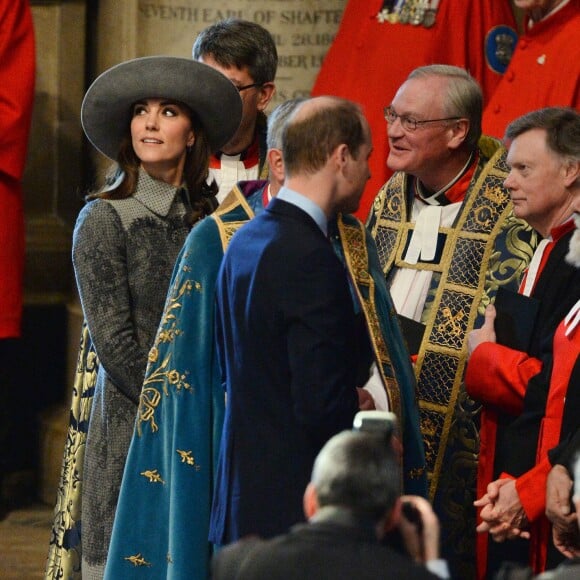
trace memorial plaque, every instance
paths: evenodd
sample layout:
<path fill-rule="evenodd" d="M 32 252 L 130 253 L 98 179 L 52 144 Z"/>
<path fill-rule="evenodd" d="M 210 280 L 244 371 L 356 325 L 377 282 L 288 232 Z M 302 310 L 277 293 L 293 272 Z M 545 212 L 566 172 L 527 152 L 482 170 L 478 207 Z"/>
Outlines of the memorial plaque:
<path fill-rule="evenodd" d="M 137 44 L 138 56 L 165 54 L 177 56 L 190 56 L 194 39 L 201 30 L 223 18 L 234 17 L 249 20 L 260 24 L 270 31 L 276 41 L 279 57 L 278 73 L 276 78 L 277 92 L 273 105 L 291 97 L 308 96 L 323 59 L 333 40 L 341 20 L 346 0 L 173 0 L 143 0 L 138 3 Z"/>

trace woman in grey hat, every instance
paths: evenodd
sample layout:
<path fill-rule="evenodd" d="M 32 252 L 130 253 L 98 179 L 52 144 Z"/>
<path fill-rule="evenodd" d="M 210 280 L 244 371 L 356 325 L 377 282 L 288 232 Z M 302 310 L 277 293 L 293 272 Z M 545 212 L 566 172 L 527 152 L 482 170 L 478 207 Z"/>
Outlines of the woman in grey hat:
<path fill-rule="evenodd" d="M 229 140 L 239 125 L 242 107 L 239 93 L 229 79 L 210 67 L 192 60 L 173 57 L 145 57 L 122 63 L 106 71 L 94 81 L 84 98 L 81 115 L 84 132 L 96 149 L 116 162 L 114 177 L 102 190 L 87 196 L 88 203 L 79 214 L 73 237 L 73 264 L 86 326 L 99 361 L 87 435 L 82 480 L 82 579 L 102 578 L 125 461 L 132 435 L 149 349 L 154 341 L 175 260 L 191 226 L 215 210 L 216 183 L 207 184 L 210 154 Z M 79 459 L 66 449 L 62 475 L 75 473 Z M 48 576 L 56 577 L 64 566 L 49 557 Z M 79 517 L 65 506 L 60 515 L 60 521 Z M 77 534 L 64 531 L 68 543 Z"/>

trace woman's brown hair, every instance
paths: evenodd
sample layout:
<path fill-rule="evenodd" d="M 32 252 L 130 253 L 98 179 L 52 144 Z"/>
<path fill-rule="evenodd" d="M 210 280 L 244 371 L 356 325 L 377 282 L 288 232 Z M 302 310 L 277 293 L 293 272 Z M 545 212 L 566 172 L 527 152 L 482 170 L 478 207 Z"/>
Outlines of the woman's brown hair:
<path fill-rule="evenodd" d="M 187 147 L 183 179 L 188 191 L 191 208 L 185 217 L 187 225 L 192 226 L 198 221 L 215 210 L 218 204 L 216 196 L 218 189 L 215 180 L 208 184 L 207 179 L 209 172 L 209 162 L 211 151 L 205 131 L 197 115 L 183 103 L 179 103 L 185 110 L 190 120 L 195 137 L 194 145 Z M 89 193 L 85 199 L 89 201 L 99 198 L 108 199 L 124 199 L 132 196 L 136 190 L 139 170 L 141 163 L 133 148 L 129 126 L 126 134 L 121 143 L 117 160 L 118 167 L 114 173 L 117 177 L 122 171 L 123 179 L 116 187 Z"/>

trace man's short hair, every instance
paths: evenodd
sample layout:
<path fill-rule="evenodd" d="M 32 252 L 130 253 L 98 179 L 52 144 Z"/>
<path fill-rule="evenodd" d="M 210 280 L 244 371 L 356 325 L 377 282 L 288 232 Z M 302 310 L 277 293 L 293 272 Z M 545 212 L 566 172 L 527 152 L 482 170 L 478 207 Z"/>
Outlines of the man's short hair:
<path fill-rule="evenodd" d="M 194 59 L 199 60 L 205 56 L 212 56 L 218 64 L 224 67 L 236 67 L 240 69 L 247 67 L 250 75 L 255 83 L 262 84 L 274 81 L 278 62 L 278 53 L 273 38 L 267 30 L 258 24 L 245 20 L 230 18 L 216 23 L 201 31 L 194 42 L 192 53 Z"/>
<path fill-rule="evenodd" d="M 282 149 L 282 133 L 287 120 L 299 105 L 307 99 L 304 98 L 295 98 L 284 101 L 277 106 L 268 117 L 267 126 L 267 146 L 269 150 L 273 148 Z"/>
<path fill-rule="evenodd" d="M 466 145 L 471 149 L 475 149 L 482 132 L 483 96 L 481 88 L 477 81 L 464 69 L 456 66 L 439 64 L 435 64 L 416 68 L 408 75 L 408 80 L 413 79 L 431 77 L 442 77 L 448 80 L 447 91 L 444 101 L 444 116 L 449 117 L 460 117 L 469 119 L 469 129 L 465 141 Z"/>
<path fill-rule="evenodd" d="M 315 461 L 311 480 L 315 488 L 320 507 L 333 506 L 346 508 L 363 517 L 370 517 L 376 521 L 392 510 L 401 493 L 401 472 L 395 452 L 390 442 L 386 440 L 383 434 L 353 431 L 343 431 L 329 440 L 318 455 Z"/>
<path fill-rule="evenodd" d="M 282 146 L 285 170 L 288 177 L 300 173 L 315 173 L 323 167 L 335 149 L 342 144 L 346 144 L 353 158 L 357 158 L 360 147 L 370 139 L 362 110 L 359 105 L 348 100 L 337 97 L 317 97 L 318 103 L 306 114 L 301 114 L 305 102 L 295 111 L 286 124 L 282 136 Z"/>
<path fill-rule="evenodd" d="M 512 121 L 506 128 L 505 137 L 508 142 L 533 129 L 540 129 L 546 131 L 546 142 L 549 149 L 562 158 L 575 162 L 580 161 L 580 115 L 575 109 L 568 107 L 547 107 L 530 112 Z"/>

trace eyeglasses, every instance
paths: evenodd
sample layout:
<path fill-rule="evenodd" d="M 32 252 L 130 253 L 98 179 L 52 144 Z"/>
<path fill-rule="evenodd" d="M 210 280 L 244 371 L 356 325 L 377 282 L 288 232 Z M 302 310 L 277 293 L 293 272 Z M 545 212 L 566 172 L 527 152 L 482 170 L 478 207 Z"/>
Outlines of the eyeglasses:
<path fill-rule="evenodd" d="M 402 127 L 407 131 L 414 132 L 417 128 L 430 123 L 463 119 L 461 117 L 452 117 L 435 119 L 425 120 L 417 120 L 409 116 L 397 114 L 391 106 L 384 107 L 384 116 L 386 121 L 391 124 L 395 122 L 397 118 L 399 119 Z"/>
<path fill-rule="evenodd" d="M 239 93 L 240 92 L 244 91 L 244 90 L 256 87 L 261 87 L 263 83 L 253 83 L 251 84 L 250 84 L 242 86 L 235 86 Z"/>

